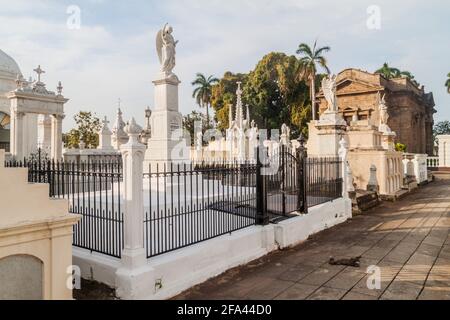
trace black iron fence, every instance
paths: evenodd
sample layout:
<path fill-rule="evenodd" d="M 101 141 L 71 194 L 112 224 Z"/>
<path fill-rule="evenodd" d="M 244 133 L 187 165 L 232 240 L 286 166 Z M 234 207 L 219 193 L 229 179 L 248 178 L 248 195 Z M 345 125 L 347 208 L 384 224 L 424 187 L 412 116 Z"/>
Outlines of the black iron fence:
<path fill-rule="evenodd" d="M 171 164 L 144 167 L 143 181 L 144 195 L 144 240 L 148 258 L 152 257 L 242 229 L 257 224 L 266 224 L 290 217 L 293 212 L 301 212 L 306 213 L 309 207 L 340 198 L 342 194 L 342 164 L 340 158 L 307 158 L 305 149 L 302 144 L 295 153 L 283 146 L 269 155 L 266 149 L 257 153 L 258 157 L 255 162 L 226 162 L 210 164 L 175 165 Z M 27 167 L 29 182 L 49 183 L 49 197 L 69 199 L 70 212 L 82 215 L 82 218 L 74 228 L 73 245 L 115 257 L 121 257 L 124 239 L 123 184 L 122 161 L 84 162 L 58 162 L 42 160 L 38 155 L 37 159 L 6 162 L 7 167 Z"/>
<path fill-rule="evenodd" d="M 49 183 L 49 197 L 69 200 L 69 212 L 79 214 L 83 217 L 74 227 L 73 244 L 75 246 L 115 257 L 120 257 L 123 245 L 123 218 L 121 181 L 122 183 L 122 164 L 118 162 L 94 162 L 82 163 L 42 160 L 7 161 L 6 167 L 28 167 L 28 181 L 35 183 Z"/>
<path fill-rule="evenodd" d="M 305 182 L 308 207 L 312 207 L 324 203 L 334 200 L 341 197 L 343 192 L 342 185 L 343 185 L 342 170 L 342 160 L 338 157 L 326 157 L 322 158 L 306 158 L 306 171 Z"/>
<path fill-rule="evenodd" d="M 223 163 L 214 165 L 165 165 L 149 166 L 144 174 L 147 196 L 144 200 L 145 214 L 145 238 L 148 258 L 154 256 L 184 247 L 248 227 L 256 223 L 256 164 Z"/>

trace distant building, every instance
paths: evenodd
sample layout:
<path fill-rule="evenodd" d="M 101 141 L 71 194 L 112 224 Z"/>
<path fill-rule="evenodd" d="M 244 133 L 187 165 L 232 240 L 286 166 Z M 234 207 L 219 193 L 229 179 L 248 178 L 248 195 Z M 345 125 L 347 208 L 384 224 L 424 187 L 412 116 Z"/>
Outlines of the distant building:
<path fill-rule="evenodd" d="M 10 102 L 6 96 L 12 90 L 16 89 L 16 80 L 18 76 L 23 76 L 18 65 L 13 58 L 12 58 L 0 49 L 0 149 L 5 149 L 8 153 L 10 146 Z"/>
<path fill-rule="evenodd" d="M 397 133 L 396 141 L 405 144 L 409 153 L 433 154 L 433 127 L 434 123 L 433 116 L 436 111 L 432 92 L 426 93 L 423 86 L 419 87 L 406 78 L 386 79 L 381 74 L 375 74 L 355 69 L 346 69 L 337 76 L 337 100 L 339 109 L 347 123 L 357 118 L 361 120 L 371 119 L 373 124 L 378 125 L 379 121 L 379 101 L 384 94 L 389 115 L 388 126 Z M 321 91 L 317 96 L 319 113 L 323 113 L 327 108 L 327 103 Z"/>

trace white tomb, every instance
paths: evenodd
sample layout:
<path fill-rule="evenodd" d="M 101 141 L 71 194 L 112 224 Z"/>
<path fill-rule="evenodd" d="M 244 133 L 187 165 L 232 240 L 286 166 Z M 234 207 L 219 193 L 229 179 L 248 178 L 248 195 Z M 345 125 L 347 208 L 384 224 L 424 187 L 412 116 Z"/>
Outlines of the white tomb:
<path fill-rule="evenodd" d="M 153 82 L 155 89 L 154 102 L 155 108 L 152 112 L 150 120 L 150 126 L 152 129 L 152 134 L 147 143 L 147 150 L 145 154 L 144 170 L 148 170 L 149 165 L 169 165 L 173 163 L 188 162 L 190 157 L 189 153 L 189 149 L 182 140 L 182 116 L 179 110 L 178 93 L 179 79 L 172 71 L 175 66 L 175 50 L 177 42 L 172 36 L 173 28 L 167 25 L 157 33 L 156 48 L 161 66 L 161 70 Z M 180 139 L 182 144 L 180 149 Z"/>

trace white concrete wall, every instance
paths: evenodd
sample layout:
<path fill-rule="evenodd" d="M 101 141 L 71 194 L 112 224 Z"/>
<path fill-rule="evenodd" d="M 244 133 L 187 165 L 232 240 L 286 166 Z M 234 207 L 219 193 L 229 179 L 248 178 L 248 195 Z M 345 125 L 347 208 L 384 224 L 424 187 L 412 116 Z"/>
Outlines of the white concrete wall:
<path fill-rule="evenodd" d="M 323 204 L 310 208 L 308 213 L 300 215 L 297 217 L 282 221 L 275 226 L 275 240 L 279 247 L 281 249 L 297 245 L 306 240 L 311 235 L 344 222 L 351 217 L 351 200 L 349 199 L 340 198 L 334 201 Z"/>
<path fill-rule="evenodd" d="M 132 290 L 132 294 L 122 295 L 122 292 L 130 292 L 129 288 L 121 290 L 120 260 L 108 257 L 74 247 L 74 264 L 80 266 L 83 278 L 94 279 L 116 288 L 117 294 L 124 299 L 166 299 L 172 297 L 193 286 L 220 274 L 231 268 L 242 265 L 265 255 L 272 251 L 296 245 L 307 239 L 311 235 L 346 221 L 351 215 L 351 203 L 349 199 L 340 198 L 334 201 L 319 205 L 309 209 L 309 213 L 283 221 L 275 225 L 261 226 L 253 226 L 181 249 L 148 259 L 147 264 L 136 273 L 136 281 L 138 285 Z M 157 284 L 162 283 L 161 289 Z"/>

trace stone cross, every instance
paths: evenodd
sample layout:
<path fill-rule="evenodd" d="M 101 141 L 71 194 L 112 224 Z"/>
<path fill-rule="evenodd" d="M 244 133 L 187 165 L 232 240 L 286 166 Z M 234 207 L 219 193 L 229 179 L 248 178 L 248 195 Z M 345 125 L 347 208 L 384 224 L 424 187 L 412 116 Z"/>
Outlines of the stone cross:
<path fill-rule="evenodd" d="M 38 67 L 36 69 L 32 70 L 38 74 L 38 82 L 41 82 L 41 74 L 45 73 L 45 72 L 42 68 L 41 70 L 41 66 L 39 64 Z"/>

